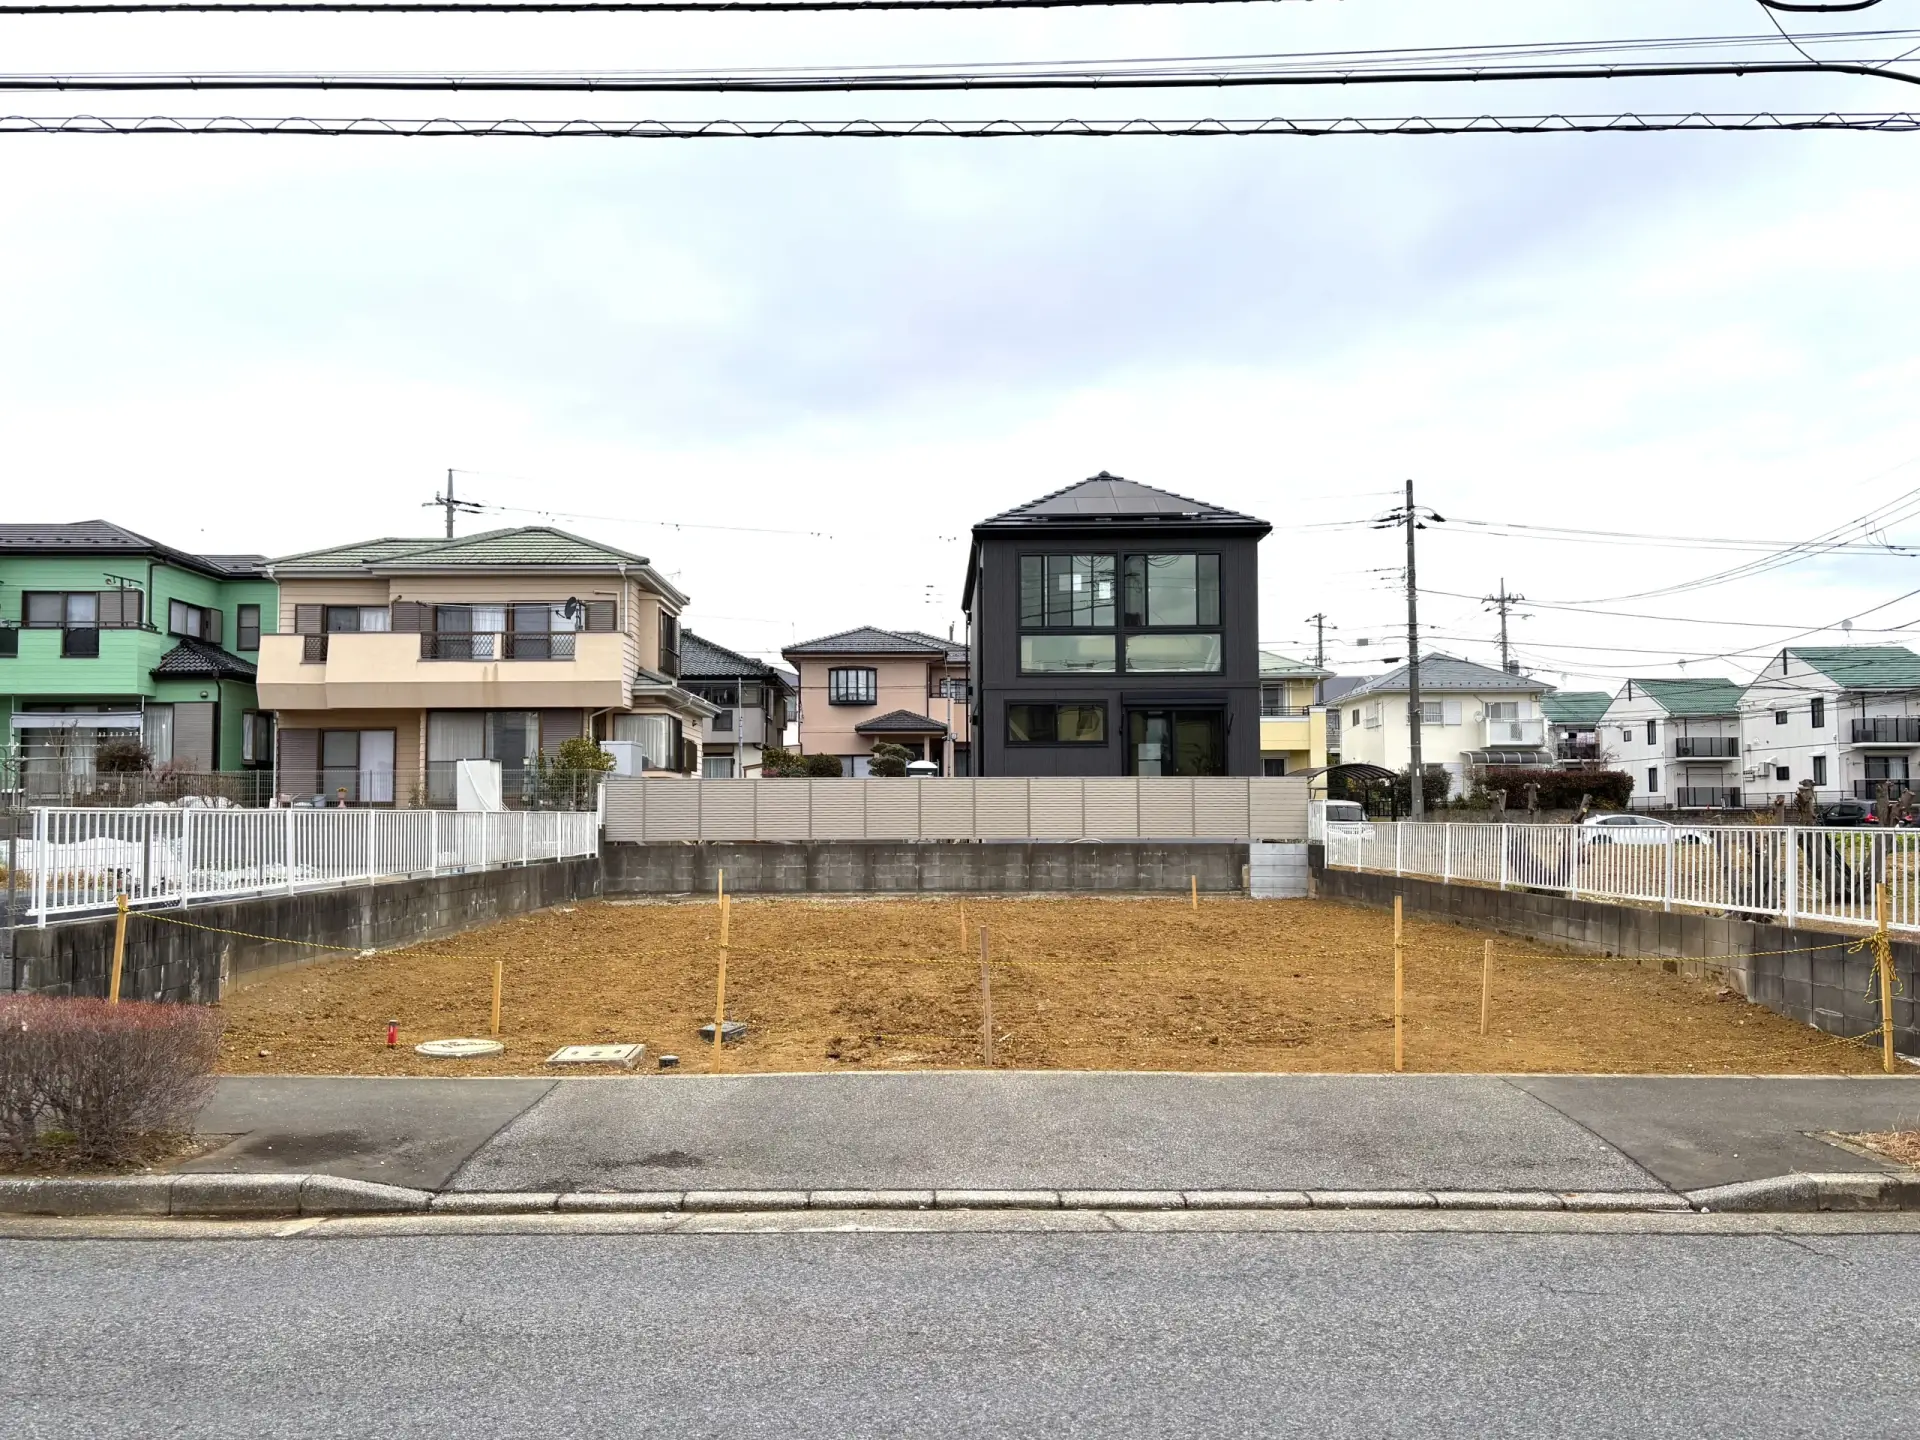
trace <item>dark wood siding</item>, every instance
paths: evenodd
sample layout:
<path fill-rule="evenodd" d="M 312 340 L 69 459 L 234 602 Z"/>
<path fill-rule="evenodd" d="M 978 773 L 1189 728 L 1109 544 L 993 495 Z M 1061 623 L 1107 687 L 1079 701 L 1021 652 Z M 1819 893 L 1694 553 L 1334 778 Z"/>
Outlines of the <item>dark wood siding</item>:
<path fill-rule="evenodd" d="M 1159 705 L 1219 708 L 1226 714 L 1228 774 L 1260 775 L 1258 613 L 1258 538 L 1245 532 L 1178 525 L 1126 527 L 1049 525 L 1028 530 L 988 532 L 978 537 L 980 572 L 974 590 L 972 615 L 973 664 L 980 716 L 973 748 L 976 776 L 1125 775 L 1127 709 Z M 1125 553 L 1218 553 L 1221 558 L 1221 619 L 1224 670 L 1219 675 L 1117 673 L 1097 676 L 1022 676 L 1019 672 L 1019 557 L 1023 554 L 1078 552 Z M 1008 746 L 1006 705 L 1028 702 L 1101 701 L 1108 706 L 1106 745 Z"/>

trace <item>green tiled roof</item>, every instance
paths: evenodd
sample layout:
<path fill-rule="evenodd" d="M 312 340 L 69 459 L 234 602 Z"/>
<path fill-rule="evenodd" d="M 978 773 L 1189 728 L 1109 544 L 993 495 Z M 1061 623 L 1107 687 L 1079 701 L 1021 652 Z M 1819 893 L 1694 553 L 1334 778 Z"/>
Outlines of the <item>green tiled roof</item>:
<path fill-rule="evenodd" d="M 1701 717 L 1736 714 L 1738 710 L 1742 687 L 1724 678 L 1700 679 L 1633 679 L 1628 681 L 1628 687 L 1649 696 L 1673 717 Z"/>
<path fill-rule="evenodd" d="M 552 528 L 531 526 L 507 528 L 453 539 L 386 538 L 283 557 L 272 564 L 288 569 L 391 570 L 451 567 L 485 568 L 539 566 L 562 568 L 602 567 L 620 564 L 648 565 L 647 558 Z"/>
<path fill-rule="evenodd" d="M 1543 696 L 1539 702 L 1545 715 L 1551 723 L 1573 725 L 1596 725 L 1614 698 L 1606 692 L 1555 692 Z"/>
<path fill-rule="evenodd" d="M 1866 690 L 1920 688 L 1920 656 L 1901 646 L 1854 646 L 1850 647 L 1789 647 L 1788 653 L 1845 688 Z"/>
<path fill-rule="evenodd" d="M 1260 664 L 1260 674 L 1262 678 L 1318 678 L 1331 673 L 1274 651 L 1261 650 L 1259 654 Z"/>

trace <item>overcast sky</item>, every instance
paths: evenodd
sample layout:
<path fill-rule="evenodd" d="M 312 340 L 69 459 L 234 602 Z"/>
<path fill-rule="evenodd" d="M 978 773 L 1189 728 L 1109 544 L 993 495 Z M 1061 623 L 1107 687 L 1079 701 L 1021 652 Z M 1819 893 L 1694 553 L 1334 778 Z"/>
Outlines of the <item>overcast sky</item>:
<path fill-rule="evenodd" d="M 1449 521 L 1423 534 L 1422 584 L 1469 598 L 1506 584 L 1542 603 L 1514 628 L 1522 657 L 1556 684 L 1612 690 L 1629 674 L 1741 674 L 1795 633 L 1863 612 L 1854 639 L 1919 618 L 1920 560 L 1853 553 L 1687 594 L 1603 606 L 1653 619 L 1544 608 L 1639 593 L 1756 557 L 1727 551 L 1476 535 L 1471 520 L 1778 542 L 1808 538 L 1920 487 L 1913 135 L 1703 134 L 1428 138 L 758 142 L 0 137 L 0 414 L 7 520 L 111 519 L 187 549 L 278 552 L 439 528 L 428 502 L 454 466 L 461 495 L 511 509 L 460 526 L 550 522 L 645 553 L 693 595 L 692 627 L 754 653 L 861 623 L 940 630 L 955 623 L 969 525 L 1102 469 L 1272 519 L 1262 556 L 1262 639 L 1300 653 L 1324 610 L 1341 670 L 1400 652 L 1399 537 L 1366 530 L 1288 529 L 1378 514 L 1407 477 Z M 1327 1 L 987 15 L 483 17 L 178 16 L 4 21 L 8 71 L 293 69 L 591 69 L 1215 55 L 1410 45 L 1765 32 L 1769 22 L 1746 0 L 1526 4 Z M 907 96 L 23 95 L 5 103 L 27 115 L 1165 116 L 1909 109 L 1916 92 L 1889 80 L 1770 78 L 1415 88 Z M 1488 659 L 1492 622 L 1474 599 L 1434 595 L 1424 603 L 1431 647 Z M 1920 26 L 1920 0 L 1894 0 L 1867 16 L 1798 17 L 1799 28 Z"/>

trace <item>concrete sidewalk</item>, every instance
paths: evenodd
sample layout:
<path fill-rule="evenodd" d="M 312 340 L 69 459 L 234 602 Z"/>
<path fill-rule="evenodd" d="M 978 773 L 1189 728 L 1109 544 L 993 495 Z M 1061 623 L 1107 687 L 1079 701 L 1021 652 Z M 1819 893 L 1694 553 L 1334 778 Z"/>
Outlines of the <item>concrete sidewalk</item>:
<path fill-rule="evenodd" d="M 1791 1078 L 1195 1075 L 1031 1072 L 956 1072 L 536 1080 L 226 1077 L 199 1126 L 234 1140 L 180 1168 L 197 1173 L 309 1172 L 459 1192 L 876 1189 L 1677 1191 L 1798 1172 L 1875 1172 L 1896 1169 L 1822 1141 L 1817 1133 L 1920 1126 L 1920 1091 L 1901 1078 Z"/>

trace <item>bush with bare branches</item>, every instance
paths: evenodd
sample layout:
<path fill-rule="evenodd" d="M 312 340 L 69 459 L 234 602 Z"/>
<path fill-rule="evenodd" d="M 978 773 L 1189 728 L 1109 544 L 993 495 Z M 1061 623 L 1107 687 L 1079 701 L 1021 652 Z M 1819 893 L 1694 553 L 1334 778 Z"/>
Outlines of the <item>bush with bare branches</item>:
<path fill-rule="evenodd" d="M 0 1143 L 17 1155 L 32 1155 L 48 1130 L 64 1131 L 72 1137 L 69 1155 L 81 1163 L 111 1163 L 132 1157 L 142 1136 L 186 1130 L 208 1094 L 224 1021 L 219 1012 L 197 1006 L 20 997 L 0 1002 Z"/>

